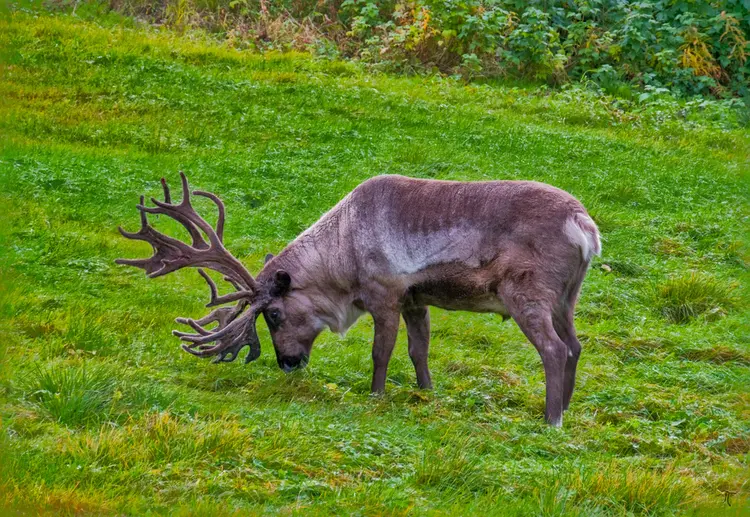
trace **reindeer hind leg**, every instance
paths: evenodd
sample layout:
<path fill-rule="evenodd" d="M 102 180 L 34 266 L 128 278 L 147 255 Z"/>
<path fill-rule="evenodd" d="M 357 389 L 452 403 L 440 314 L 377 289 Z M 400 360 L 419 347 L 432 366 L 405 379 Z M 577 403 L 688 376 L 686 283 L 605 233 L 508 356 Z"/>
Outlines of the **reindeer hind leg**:
<path fill-rule="evenodd" d="M 575 386 L 577 364 L 582 350 L 581 344 L 577 338 L 573 320 L 573 307 L 563 307 L 560 312 L 556 312 L 553 319 L 553 324 L 556 332 L 567 348 L 567 359 L 565 365 L 564 380 L 563 403 L 563 410 L 567 410 L 569 406 Z"/>
<path fill-rule="evenodd" d="M 568 347 L 555 330 L 553 323 L 553 311 L 550 303 L 539 289 L 535 289 L 535 285 L 526 278 L 524 282 L 506 284 L 502 289 L 501 297 L 511 316 L 516 322 L 522 331 L 537 350 L 542 360 L 545 372 L 546 392 L 545 418 L 548 424 L 558 427 L 562 427 L 565 378 L 568 355 Z"/>

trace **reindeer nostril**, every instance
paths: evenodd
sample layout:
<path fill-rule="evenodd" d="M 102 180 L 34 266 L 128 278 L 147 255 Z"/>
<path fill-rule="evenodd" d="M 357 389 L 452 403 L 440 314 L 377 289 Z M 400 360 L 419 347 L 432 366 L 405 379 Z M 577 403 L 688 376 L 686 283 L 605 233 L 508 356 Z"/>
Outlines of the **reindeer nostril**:
<path fill-rule="evenodd" d="M 282 357 L 280 361 L 280 366 L 283 371 L 287 373 L 299 368 L 304 368 L 307 364 L 309 359 L 307 355 L 303 355 L 295 357 L 290 356 Z"/>
<path fill-rule="evenodd" d="M 295 369 L 297 365 L 298 361 L 295 361 L 295 358 L 289 357 L 282 358 L 280 366 L 284 372 L 288 373 Z"/>

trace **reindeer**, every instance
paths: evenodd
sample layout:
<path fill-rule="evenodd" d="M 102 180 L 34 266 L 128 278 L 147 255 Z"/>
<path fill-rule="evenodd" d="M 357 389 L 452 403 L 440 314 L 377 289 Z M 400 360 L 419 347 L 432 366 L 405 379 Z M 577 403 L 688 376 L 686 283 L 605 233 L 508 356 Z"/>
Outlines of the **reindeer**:
<path fill-rule="evenodd" d="M 419 388 L 432 388 L 428 359 L 430 328 L 428 305 L 450 310 L 495 313 L 514 320 L 541 356 L 546 378 L 546 422 L 561 427 L 563 411 L 569 409 L 581 347 L 574 326 L 574 310 L 581 285 L 593 255 L 601 253 L 598 229 L 580 202 L 568 193 L 548 185 L 529 181 L 460 182 L 416 179 L 399 176 L 380 176 L 366 180 L 277 255 L 268 255 L 264 266 L 255 279 L 223 245 L 224 205 L 216 195 L 198 190 L 191 194 L 211 199 L 218 207 L 218 220 L 215 229 L 193 209 L 187 177 L 180 172 L 183 194 L 180 204 L 172 204 L 168 186 L 163 178 L 164 202 L 152 198 L 153 208 L 140 201 L 141 229 L 134 234 L 118 228 L 124 237 L 150 242 L 155 253 L 148 259 L 117 259 L 117 263 L 142 268 L 152 279 L 188 266 L 211 269 L 222 274 L 235 291 L 220 296 L 216 284 L 202 268 L 198 270 L 210 288 L 209 307 L 218 307 L 202 319 L 177 318 L 192 329 L 193 333 L 173 331 L 184 342 L 183 349 L 197 357 L 215 357 L 215 362 L 233 361 L 243 347 L 249 346 L 246 363 L 260 356 L 260 345 L 255 327 L 257 316 L 262 313 L 271 335 L 279 367 L 287 372 L 306 365 L 315 339 L 325 327 L 342 334 L 366 311 L 374 320 L 372 392 L 384 392 L 387 367 L 396 341 L 400 316 L 405 320 L 408 338 L 408 353 L 414 365 Z M 156 231 L 149 223 L 146 214 L 163 214 L 184 225 L 193 241 L 189 244 Z"/>

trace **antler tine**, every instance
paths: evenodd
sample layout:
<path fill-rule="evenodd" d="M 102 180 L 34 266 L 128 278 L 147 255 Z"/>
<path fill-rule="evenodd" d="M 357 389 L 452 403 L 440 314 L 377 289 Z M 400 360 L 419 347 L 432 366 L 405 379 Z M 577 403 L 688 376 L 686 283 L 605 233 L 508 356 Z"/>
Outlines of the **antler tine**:
<path fill-rule="evenodd" d="M 181 170 L 180 174 L 182 185 L 183 194 L 182 201 L 177 206 L 168 202 L 162 202 L 152 197 L 151 200 L 156 206 L 156 208 L 147 208 L 148 213 L 165 213 L 184 224 L 183 220 L 204 232 L 212 246 L 219 248 L 223 248 L 223 243 L 217 232 L 206 220 L 199 216 L 192 206 L 190 195 L 189 184 L 185 174 Z M 220 209 L 221 220 L 223 217 L 223 204 Z M 205 242 L 201 235 L 200 240 Z M 223 220 L 222 222 L 222 232 L 223 230 Z"/>
<path fill-rule="evenodd" d="M 181 340 L 190 342 L 196 345 L 201 345 L 215 341 L 236 329 L 242 324 L 246 318 L 246 314 L 243 314 L 243 316 L 239 317 L 219 330 L 206 335 L 189 334 L 181 331 L 173 330 L 173 334 L 181 339 Z"/>
<path fill-rule="evenodd" d="M 131 265 L 145 270 L 148 276 L 153 277 L 161 276 L 186 265 L 178 260 L 188 254 L 191 248 L 182 242 L 157 231 L 149 224 L 145 210 L 140 210 L 141 227 L 138 232 L 129 232 L 118 226 L 119 232 L 128 239 L 149 242 L 154 250 L 154 255 L 147 259 L 116 259 L 116 263 L 124 265 Z M 140 197 L 141 204 L 137 205 L 139 209 L 143 206 L 144 196 Z M 172 261 L 167 257 L 178 257 Z"/>
<path fill-rule="evenodd" d="M 198 272 L 204 279 L 207 283 L 209 287 L 211 296 L 211 301 L 215 300 L 218 296 L 218 290 L 216 284 L 204 270 L 199 268 Z"/>
<path fill-rule="evenodd" d="M 178 322 L 188 324 L 199 334 L 187 334 L 173 330 L 173 334 L 190 343 L 182 345 L 182 349 L 193 355 L 201 357 L 217 356 L 213 363 L 234 361 L 241 349 L 249 345 L 250 350 L 245 359 L 245 364 L 258 358 L 260 354 L 260 345 L 255 327 L 255 319 L 261 307 L 259 304 L 255 304 L 238 318 L 234 313 L 243 302 L 233 309 L 227 308 L 218 309 L 202 320 L 195 321 L 179 318 Z M 219 325 L 215 331 L 208 331 L 198 324 L 210 322 L 209 320 L 219 321 Z"/>
<path fill-rule="evenodd" d="M 149 226 L 147 215 L 145 211 L 139 210 L 141 225 L 141 231 L 147 230 Z M 140 205 L 143 206 L 145 205 L 145 196 L 141 194 L 140 199 Z M 164 182 L 165 187 L 166 191 L 165 192 L 165 196 L 168 197 L 169 193 L 168 187 L 166 187 L 166 182 Z M 164 181 L 163 177 L 161 181 Z"/>
<path fill-rule="evenodd" d="M 219 328 L 221 328 L 234 319 L 247 306 L 244 300 L 232 308 L 226 307 L 216 309 L 204 317 L 197 320 L 190 318 L 185 318 L 179 317 L 174 320 L 178 323 L 188 325 L 201 335 L 209 335 L 213 332 L 204 328 L 203 325 L 215 322 L 219 323 Z"/>
<path fill-rule="evenodd" d="M 248 304 L 243 300 L 232 308 L 226 307 L 216 309 L 207 315 L 197 320 L 179 317 L 174 321 L 192 326 L 191 321 L 199 326 L 202 326 L 212 322 L 218 322 L 221 326 L 221 322 L 227 320 L 227 318 L 233 319 L 234 315 L 241 313 L 246 306 Z"/>
<path fill-rule="evenodd" d="M 199 357 L 206 357 L 216 355 L 228 349 L 235 347 L 239 344 L 250 344 L 252 349 L 253 343 L 257 341 L 257 334 L 255 333 L 254 320 L 247 317 L 247 313 L 238 318 L 224 329 L 231 327 L 238 331 L 233 333 L 225 340 L 215 345 L 207 345 L 214 340 L 208 339 L 202 342 L 192 339 L 196 337 L 184 334 L 180 336 L 183 340 L 192 342 L 188 345 L 182 345 L 183 349 L 188 352 Z M 219 335 L 222 330 L 213 334 Z M 176 335 L 183 334 L 175 332 Z M 208 338 L 208 335 L 203 338 Z"/>
<path fill-rule="evenodd" d="M 188 206 L 191 205 L 190 198 L 190 193 L 189 184 L 186 176 L 183 171 L 179 171 L 181 182 L 183 198 L 180 204 Z"/>
<path fill-rule="evenodd" d="M 217 206 L 219 213 L 216 226 L 216 233 L 220 241 L 223 243 L 223 234 L 225 218 L 225 207 L 222 201 L 214 194 L 209 192 L 197 190 L 192 192 L 195 195 L 200 196 L 208 198 L 214 202 Z"/>
<path fill-rule="evenodd" d="M 164 199 L 166 203 L 171 203 L 171 199 L 170 190 L 166 181 L 165 178 L 162 177 L 160 181 L 163 189 L 164 195 Z"/>
<path fill-rule="evenodd" d="M 237 301 L 242 299 L 251 297 L 254 293 L 250 290 L 238 289 L 236 292 L 221 296 L 218 295 L 218 290 L 215 283 L 203 269 L 199 269 L 198 271 L 201 276 L 205 279 L 209 286 L 211 294 L 210 302 L 205 307 L 211 307 Z M 237 289 L 237 284 L 232 283 Z"/>
<path fill-rule="evenodd" d="M 201 345 L 217 340 L 231 332 L 236 331 L 239 327 L 250 319 L 254 319 L 260 312 L 264 305 L 264 300 L 257 300 L 252 303 L 248 310 L 225 326 L 211 333 L 211 336 L 205 336 L 190 334 L 174 330 L 172 334 L 185 341 Z"/>
<path fill-rule="evenodd" d="M 162 202 L 152 197 L 151 200 L 157 207 L 147 207 L 142 203 L 136 207 L 142 212 L 154 214 L 163 214 L 177 221 L 184 226 L 190 235 L 192 240 L 192 247 L 198 249 L 206 249 L 210 247 L 202 235 L 200 226 L 187 215 L 180 212 L 176 208 L 182 205 L 173 205 Z M 195 218 L 200 218 L 196 213 Z"/>
<path fill-rule="evenodd" d="M 197 323 L 197 321 L 190 318 L 185 318 L 179 317 L 174 320 L 178 323 L 184 324 L 189 326 L 193 329 L 200 334 L 205 335 L 209 335 L 210 331 L 207 330 Z"/>
<path fill-rule="evenodd" d="M 140 217 L 141 226 L 138 232 L 128 232 L 121 227 L 123 226 L 118 226 L 118 231 L 125 237 L 129 239 L 140 240 L 146 240 L 140 236 L 145 233 L 145 232 L 149 226 L 146 213 L 143 211 L 139 211 Z M 142 194 L 140 197 L 140 204 L 135 206 L 144 205 L 145 198 Z"/>
<path fill-rule="evenodd" d="M 225 276 L 224 279 L 226 281 L 233 285 L 234 289 L 240 291 L 238 290 L 242 290 L 242 286 L 238 283 L 232 278 L 228 276 Z"/>

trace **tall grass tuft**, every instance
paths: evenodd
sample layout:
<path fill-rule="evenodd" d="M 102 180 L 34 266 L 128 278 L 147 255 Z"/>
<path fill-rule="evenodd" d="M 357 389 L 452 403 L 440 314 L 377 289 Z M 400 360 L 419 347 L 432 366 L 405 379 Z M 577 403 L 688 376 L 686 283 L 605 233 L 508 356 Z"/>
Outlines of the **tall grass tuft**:
<path fill-rule="evenodd" d="M 466 439 L 460 447 L 428 447 L 419 458 L 416 464 L 414 480 L 418 485 L 443 490 L 451 490 L 456 489 L 466 492 L 478 492 L 492 488 L 492 481 L 487 479 L 480 466 L 480 457 L 472 454 L 473 449 Z"/>
<path fill-rule="evenodd" d="M 51 419 L 68 426 L 76 427 L 108 419 L 111 413 L 115 382 L 110 373 L 100 367 L 92 367 L 84 364 L 74 366 L 58 365 L 43 369 L 35 369 L 22 384 L 27 398 L 37 409 Z"/>
<path fill-rule="evenodd" d="M 716 278 L 693 272 L 686 276 L 672 278 L 657 286 L 654 291 L 654 304 L 665 318 L 671 322 L 681 324 L 703 315 L 711 319 L 720 317 L 736 305 L 735 286 L 726 284 Z"/>
<path fill-rule="evenodd" d="M 235 419 L 226 418 L 198 421 L 177 417 L 166 412 L 149 412 L 138 418 L 130 418 L 117 428 L 103 424 L 96 433 L 78 433 L 63 443 L 64 450 L 76 461 L 86 463 L 96 462 L 118 466 L 124 469 L 133 468 L 139 464 L 154 468 L 161 468 L 170 463 L 185 461 L 198 461 L 209 458 L 213 461 L 224 460 L 237 460 L 250 445 L 249 435 Z"/>
<path fill-rule="evenodd" d="M 614 462 L 596 469 L 583 469 L 576 472 L 567 473 L 538 492 L 539 511 L 540 515 L 592 515 L 598 513 L 610 515 L 650 515 L 671 512 L 694 505 L 697 501 L 695 497 L 693 483 L 681 476 L 671 467 L 662 470 L 623 466 Z"/>

